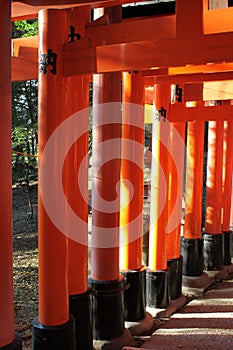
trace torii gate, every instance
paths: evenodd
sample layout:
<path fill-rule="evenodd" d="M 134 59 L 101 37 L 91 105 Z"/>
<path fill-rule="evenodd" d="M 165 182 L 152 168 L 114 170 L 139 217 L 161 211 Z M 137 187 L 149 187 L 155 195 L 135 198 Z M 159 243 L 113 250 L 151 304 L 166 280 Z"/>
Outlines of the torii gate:
<path fill-rule="evenodd" d="M 210 188 L 216 190 L 207 193 L 207 204 L 215 210 L 209 210 L 204 238 L 205 260 L 202 264 L 201 211 L 200 198 L 201 183 L 197 176 L 194 177 L 194 191 L 186 220 L 183 239 L 188 247 L 184 253 L 186 257 L 184 274 L 190 276 L 201 276 L 203 267 L 215 270 L 221 268 L 223 263 L 222 248 L 223 244 L 221 231 L 226 231 L 225 250 L 228 257 L 230 244 L 229 225 L 229 195 L 231 188 L 232 162 L 228 164 L 232 128 L 231 121 L 232 104 L 228 103 L 210 107 L 205 105 L 204 100 L 231 100 L 233 49 L 231 44 L 233 37 L 232 8 L 209 10 L 207 0 L 188 1 L 177 0 L 175 14 L 121 20 L 119 6 L 129 2 L 124 0 L 114 1 L 36 0 L 14 1 L 2 0 L 0 5 L 2 49 L 0 70 L 2 82 L 0 88 L 1 134 L 0 141 L 3 151 L 0 173 L 1 194 L 4 207 L 0 214 L 0 221 L 4 234 L 1 244 L 0 264 L 1 268 L 0 281 L 0 324 L 4 326 L 0 334 L 0 349 L 20 349 L 20 339 L 14 333 L 12 279 L 11 220 L 11 144 L 10 82 L 19 80 L 38 79 L 38 51 L 40 62 L 39 85 L 40 103 L 39 114 L 40 160 L 52 132 L 73 113 L 88 106 L 88 85 L 91 74 L 97 74 L 95 97 L 97 102 L 119 102 L 120 71 L 141 71 L 145 87 L 157 85 L 156 106 L 159 111 L 165 105 L 169 123 L 188 123 L 188 144 L 196 150 L 191 155 L 195 172 L 200 170 L 201 155 L 197 137 L 203 137 L 203 121 L 211 121 L 209 141 L 211 148 L 209 155 L 220 161 L 207 175 Z M 85 349 L 93 347 L 89 311 L 90 291 L 87 284 L 87 269 L 78 263 L 80 258 L 85 266 L 87 258 L 87 246 L 70 242 L 65 250 L 67 239 L 54 225 L 45 211 L 43 200 L 39 200 L 39 281 L 39 319 L 33 323 L 33 349 L 43 349 L 49 346 L 58 349 L 75 349 L 76 337 Z M 94 335 L 96 339 L 111 339 L 122 336 L 124 332 L 124 309 L 122 305 L 122 278 L 118 277 L 119 269 L 118 261 L 119 247 L 109 248 L 95 248 L 95 271 L 90 280 L 94 292 L 93 299 L 95 311 L 94 322 Z M 147 288 L 148 306 L 161 306 L 170 301 L 164 286 L 160 296 L 158 292 L 167 280 L 167 259 L 178 263 L 180 275 L 179 234 L 174 234 L 176 251 L 165 251 L 168 243 L 164 226 L 162 231 L 151 231 L 151 242 L 149 253 L 152 257 L 147 272 Z M 10 55 L 11 43 L 10 26 L 11 20 L 33 18 L 39 14 L 40 40 L 35 37 L 14 40 L 14 57 Z M 80 210 L 75 203 L 69 178 L 76 175 L 73 163 L 78 151 L 73 149 L 66 160 L 64 173 L 66 194 L 76 211 Z M 101 174 L 100 189 L 105 196 L 104 188 L 105 183 L 112 189 L 119 178 L 119 164 L 115 164 L 113 169 Z M 223 122 L 228 129 L 225 139 L 225 161 L 224 224 L 221 228 L 222 187 L 221 147 L 224 135 Z M 80 317 L 84 320 L 87 333 L 83 338 L 82 329 L 75 338 L 74 320 L 69 315 L 69 295 L 71 308 L 81 307 L 83 313 L 75 316 L 77 321 Z M 161 87 L 177 84 L 183 86 L 183 101 L 173 104 L 168 103 L 168 90 Z M 89 10 L 100 7 L 105 7 L 103 16 L 93 21 L 89 21 Z M 87 229 L 87 205 L 82 202 L 83 232 L 84 237 Z M 113 125 L 103 132 L 104 137 L 111 141 L 116 131 Z M 87 136 L 78 142 L 84 156 L 87 149 Z M 97 212 L 93 215 L 96 223 L 107 218 Z M 74 94 L 68 95 L 66 91 L 76 91 L 81 96 L 78 102 Z M 214 89 L 221 84 L 222 94 L 213 94 Z M 197 265 L 191 270 L 189 261 L 194 257 Z M 190 109 L 185 103 L 190 101 L 196 102 Z M 110 220 L 118 220 L 120 214 L 114 214 Z M 111 95 L 104 87 L 114 87 Z M 99 237 L 96 233 L 95 240 L 97 247 Z M 84 184 L 88 174 L 84 171 Z M 211 95 L 207 96 L 208 89 L 212 89 Z M 165 221 L 165 215 L 161 220 L 161 226 Z M 180 293 L 180 285 L 174 295 Z M 167 171 L 172 164 L 166 163 Z M 59 212 L 59 203 L 54 203 Z M 67 256 L 72 264 L 67 265 Z M 46 69 L 52 70 L 44 75 Z M 12 78 L 9 74 L 12 66 Z M 95 133 L 97 138 L 102 135 Z M 220 152 L 215 152 L 217 146 Z"/>

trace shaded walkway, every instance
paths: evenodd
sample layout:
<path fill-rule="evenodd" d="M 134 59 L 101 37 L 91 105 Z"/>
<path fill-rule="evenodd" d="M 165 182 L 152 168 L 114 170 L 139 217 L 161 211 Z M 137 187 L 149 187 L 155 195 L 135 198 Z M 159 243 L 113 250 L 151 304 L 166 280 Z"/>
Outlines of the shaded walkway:
<path fill-rule="evenodd" d="M 191 301 L 182 309 L 176 313 L 157 330 L 152 336 L 147 338 L 142 346 L 145 349 L 168 350 L 184 349 L 182 350 L 192 349 L 207 350 L 205 349 L 218 350 L 228 350 L 233 349 L 233 279 L 221 282 L 217 282 L 203 295 Z"/>

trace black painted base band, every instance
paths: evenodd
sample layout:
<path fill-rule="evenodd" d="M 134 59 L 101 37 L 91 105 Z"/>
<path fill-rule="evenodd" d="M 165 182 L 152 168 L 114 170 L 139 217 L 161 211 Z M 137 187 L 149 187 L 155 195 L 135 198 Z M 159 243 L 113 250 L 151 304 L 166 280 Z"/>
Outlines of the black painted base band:
<path fill-rule="evenodd" d="M 167 263 L 169 268 L 169 284 L 171 300 L 174 300 L 179 298 L 182 294 L 182 267 L 183 259 L 181 255 L 179 258 L 173 259 L 169 259 Z"/>
<path fill-rule="evenodd" d="M 74 295 L 69 295 L 69 310 L 70 314 L 74 317 L 75 321 L 76 335 L 76 350 L 93 350 L 92 324 L 92 320 L 91 299 L 91 289 L 89 288 L 85 293 Z"/>
<path fill-rule="evenodd" d="M 126 289 L 124 293 L 125 320 L 131 322 L 138 321 L 144 319 L 146 315 L 145 294 L 146 273 L 146 269 L 142 268 L 140 271 L 135 270 L 121 271 L 121 274 L 124 276 L 126 284 L 129 284 L 129 288 Z"/>
<path fill-rule="evenodd" d="M 5 346 L 1 347 L 0 346 L 0 350 L 22 350 L 22 340 L 20 335 L 16 332 L 15 333 L 14 341 L 11 343 Z"/>
<path fill-rule="evenodd" d="M 224 250 L 223 235 L 222 233 L 218 234 L 210 234 L 206 233 L 203 235 L 204 241 L 203 253 L 204 259 L 204 269 L 208 271 L 213 271 L 217 270 L 217 271 L 222 269 L 223 265 Z"/>
<path fill-rule="evenodd" d="M 41 324 L 36 318 L 32 323 L 32 349 L 35 350 L 65 350 L 63 349 L 70 350 L 76 350 L 75 323 L 74 318 L 70 315 L 69 321 L 64 324 L 56 326 L 48 326 Z"/>
<path fill-rule="evenodd" d="M 169 278 L 169 270 L 159 271 L 153 271 L 147 270 L 146 273 L 146 303 L 147 307 L 152 308 L 164 308 L 168 306 L 170 302 Z"/>
<path fill-rule="evenodd" d="M 203 238 L 191 239 L 183 237 L 181 237 L 181 256 L 183 257 L 183 261 L 182 274 L 186 276 L 195 277 L 201 276 L 203 273 L 203 246 L 204 242 Z"/>
<path fill-rule="evenodd" d="M 224 239 L 223 237 L 224 243 L 224 262 L 223 260 L 224 266 L 227 266 L 231 264 L 232 250 L 232 231 L 223 231 Z"/>
<path fill-rule="evenodd" d="M 124 327 L 124 279 L 120 280 L 109 281 L 105 281 L 95 280 L 89 277 L 89 284 L 92 289 L 92 297 L 93 319 L 93 338 L 96 340 L 110 340 L 115 338 L 119 338 L 123 333 Z"/>

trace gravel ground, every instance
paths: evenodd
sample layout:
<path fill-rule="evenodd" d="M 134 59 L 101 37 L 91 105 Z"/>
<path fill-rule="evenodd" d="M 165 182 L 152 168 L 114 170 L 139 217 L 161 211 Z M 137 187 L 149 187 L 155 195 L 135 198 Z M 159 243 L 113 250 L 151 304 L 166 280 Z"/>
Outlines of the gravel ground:
<path fill-rule="evenodd" d="M 37 186 L 33 184 L 30 188 L 30 193 L 33 205 L 34 214 L 32 218 L 29 217 L 31 213 L 28 202 L 28 196 L 25 187 L 17 187 L 13 188 L 13 252 L 14 274 L 14 298 L 15 320 L 15 329 L 19 332 L 23 339 L 23 350 L 31 349 L 31 321 L 37 316 L 38 296 L 38 256 L 37 233 Z"/>

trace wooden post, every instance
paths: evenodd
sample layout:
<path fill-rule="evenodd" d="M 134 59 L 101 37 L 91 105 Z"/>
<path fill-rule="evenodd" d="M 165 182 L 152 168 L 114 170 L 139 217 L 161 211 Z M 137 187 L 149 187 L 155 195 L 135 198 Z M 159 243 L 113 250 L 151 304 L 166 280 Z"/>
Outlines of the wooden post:
<path fill-rule="evenodd" d="M 166 121 L 170 99 L 170 85 L 156 85 L 155 90 L 155 103 L 157 112 L 153 122 L 152 143 L 152 157 L 151 180 L 151 196 L 150 219 L 149 250 L 149 261 L 146 279 L 147 287 L 147 307 L 166 307 L 170 301 L 170 294 L 168 290 L 168 281 L 167 258 L 166 250 L 167 240 L 166 228 L 168 217 L 168 153 L 167 149 L 168 145 L 170 128 L 167 119 Z"/>
<path fill-rule="evenodd" d="M 186 183 L 185 200 L 186 208 L 185 213 L 184 234 L 181 243 L 181 254 L 183 257 L 183 275 L 192 277 L 197 276 L 201 276 L 203 273 L 203 242 L 201 230 L 202 218 L 202 199 L 203 177 L 204 144 L 204 122 L 194 121 L 188 123 L 187 135 L 186 172 Z"/>
<path fill-rule="evenodd" d="M 93 289 L 93 338 L 102 340 L 118 338 L 122 336 L 124 329 L 124 312 L 122 303 L 123 289 L 123 276 L 119 276 L 119 219 L 120 197 L 116 187 L 120 180 L 120 169 L 121 123 L 121 113 L 120 109 L 121 93 L 121 72 L 99 74 L 93 75 L 93 147 L 92 174 L 93 178 L 92 201 L 92 268 L 90 280 L 90 284 Z M 112 23 L 121 21 L 121 7 L 105 8 L 105 14 L 110 22 Z M 104 207 L 101 207 L 102 200 L 105 201 Z M 102 233 L 109 231 L 108 235 Z M 101 148 L 104 144 L 105 142 L 105 147 Z"/>
<path fill-rule="evenodd" d="M 224 122 L 224 141 L 223 148 L 224 146 L 223 152 L 224 150 L 223 157 L 223 172 L 222 195 L 222 220 L 221 229 L 223 233 L 224 237 L 224 265 L 231 265 L 232 245 L 232 232 L 230 229 L 230 220 L 231 206 L 232 184 L 232 180 L 233 160 L 232 156 L 233 148 L 233 124 L 230 120 Z"/>
<path fill-rule="evenodd" d="M 1 40 L 0 71 L 1 80 L 0 89 L 0 146 L 2 151 L 0 163 L 0 178 L 1 204 L 0 221 L 1 233 L 0 256 L 0 323 L 1 327 L 0 334 L 0 348 L 8 349 L 21 349 L 21 340 L 19 336 L 14 334 L 14 319 L 13 296 L 13 270 L 12 247 L 12 174 L 11 169 L 12 165 L 11 160 L 11 12 L 11 3 L 7 0 L 3 0 L 0 4 L 0 20 L 1 24 L 0 28 Z"/>
<path fill-rule="evenodd" d="M 205 223 L 204 246 L 204 268 L 211 271 L 214 270 L 220 270 L 223 265 L 223 235 L 221 232 L 221 228 L 222 186 L 223 142 L 223 122 L 221 121 L 213 122 L 215 121 L 209 121 L 208 142 L 208 152 L 206 194 L 206 218 Z"/>
<path fill-rule="evenodd" d="M 56 226 L 56 222 L 52 221 L 44 206 L 41 195 L 42 189 L 40 167 L 44 149 L 50 137 L 59 125 L 66 117 L 64 110 L 66 93 L 63 75 L 63 52 L 62 50 L 64 42 L 68 41 L 67 15 L 66 11 L 54 10 L 41 10 L 39 13 L 39 113 L 38 117 L 39 131 L 39 183 L 38 216 L 39 254 L 39 319 L 33 322 L 33 345 L 35 348 L 42 349 L 52 346 L 66 348 L 72 350 L 75 348 L 75 332 L 74 319 L 69 317 L 68 298 L 67 255 L 67 239 L 65 232 L 61 232 Z M 58 175 L 56 170 L 58 143 L 60 147 L 66 140 L 57 140 L 54 146 L 50 162 L 53 162 L 53 166 L 54 172 L 47 174 L 56 184 Z M 61 205 L 57 199 L 55 192 L 54 206 L 59 216 L 62 210 Z"/>
<path fill-rule="evenodd" d="M 176 299 L 180 297 L 182 292 L 182 257 L 180 254 L 180 236 L 181 224 L 182 202 L 183 186 L 184 164 L 184 154 L 185 146 L 184 142 L 185 136 L 185 123 L 175 122 L 170 125 L 170 143 L 169 148 L 170 152 L 169 163 L 169 177 L 168 200 L 168 211 L 167 244 L 167 253 L 168 265 L 170 269 L 169 276 L 170 274 L 170 280 L 171 300 Z"/>
<path fill-rule="evenodd" d="M 81 224 L 76 226 L 77 234 L 77 240 L 68 236 L 68 276 L 69 308 L 70 314 L 74 316 L 75 320 L 76 334 L 76 348 L 79 349 L 91 350 L 93 348 L 92 337 L 90 294 L 91 290 L 88 286 L 88 188 L 88 139 L 89 117 L 89 75 L 79 75 L 65 78 L 64 82 L 67 93 L 65 108 L 65 113 L 68 118 L 76 113 L 78 123 L 83 125 L 84 132 L 73 145 L 66 157 L 63 170 L 63 185 L 66 198 L 72 209 L 81 220 Z M 69 40 L 70 44 L 83 36 L 85 26 L 89 20 L 89 9 L 84 7 L 79 7 L 69 11 L 69 25 L 70 29 Z M 68 218 L 67 226 L 72 225 Z M 77 181 L 80 177 L 82 181 Z M 84 163 L 85 167 L 80 165 Z"/>
<path fill-rule="evenodd" d="M 145 317 L 145 275 L 146 271 L 142 264 L 143 207 L 144 181 L 144 128 L 143 85 L 142 72 L 123 72 L 122 99 L 123 103 L 122 118 L 122 145 L 121 176 L 122 181 L 126 180 L 130 182 L 133 190 L 131 191 L 127 183 L 121 183 L 121 200 L 120 223 L 120 269 L 126 280 L 131 285 L 125 292 L 125 319 L 128 321 L 137 321 Z M 128 204 L 130 191 L 134 196 Z"/>

